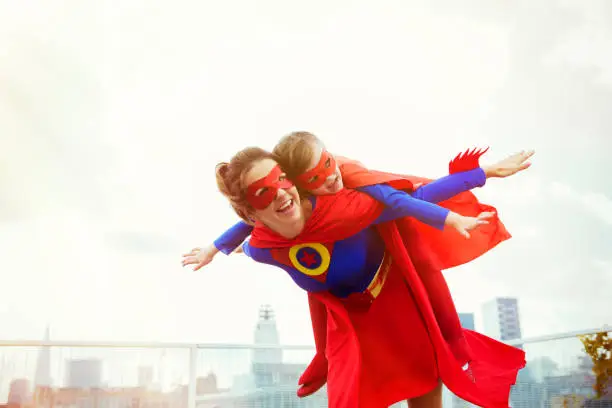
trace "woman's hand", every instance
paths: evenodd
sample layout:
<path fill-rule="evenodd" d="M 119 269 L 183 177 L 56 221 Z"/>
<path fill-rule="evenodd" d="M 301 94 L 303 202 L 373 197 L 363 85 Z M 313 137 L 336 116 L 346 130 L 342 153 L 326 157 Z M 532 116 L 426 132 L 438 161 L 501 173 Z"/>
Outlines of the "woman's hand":
<path fill-rule="evenodd" d="M 522 151 L 512 155 L 490 166 L 483 166 L 483 169 L 487 178 L 493 177 L 504 178 L 513 175 L 530 167 L 531 163 L 526 161 L 534 155 L 535 151 L 533 150 L 529 150 L 527 151 Z"/>
<path fill-rule="evenodd" d="M 197 247 L 193 249 L 188 253 L 183 255 L 183 259 L 182 263 L 183 267 L 189 265 L 196 265 L 193 270 L 196 271 L 213 261 L 214 256 L 220 251 L 212 244 L 204 248 Z"/>
<path fill-rule="evenodd" d="M 463 236 L 467 239 L 470 239 L 470 233 L 468 232 L 474 229 L 481 225 L 484 225 L 490 223 L 486 220 L 494 216 L 494 212 L 485 212 L 481 213 L 476 217 L 469 217 L 463 216 L 453 212 L 449 212 L 445 224 L 450 226 L 454 228 Z"/>

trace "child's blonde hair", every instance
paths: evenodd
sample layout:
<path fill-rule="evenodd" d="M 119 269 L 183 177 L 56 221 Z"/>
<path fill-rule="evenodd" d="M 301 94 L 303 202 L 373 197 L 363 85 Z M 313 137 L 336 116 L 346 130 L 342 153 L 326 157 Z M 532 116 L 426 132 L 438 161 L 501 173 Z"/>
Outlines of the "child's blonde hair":
<path fill-rule="evenodd" d="M 313 133 L 302 131 L 297 131 L 284 136 L 277 144 L 272 151 L 289 178 L 294 179 L 307 171 L 312 161 L 312 158 L 315 153 L 315 145 L 323 146 L 323 144 Z"/>

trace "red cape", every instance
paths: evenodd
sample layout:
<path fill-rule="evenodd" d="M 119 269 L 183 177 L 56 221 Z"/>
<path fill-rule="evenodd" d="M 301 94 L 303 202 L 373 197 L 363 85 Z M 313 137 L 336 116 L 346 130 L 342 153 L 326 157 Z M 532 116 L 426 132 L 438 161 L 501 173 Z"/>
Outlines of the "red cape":
<path fill-rule="evenodd" d="M 317 198 L 316 206 L 300 235 L 293 239 L 287 239 L 274 232 L 261 223 L 257 222 L 251 234 L 249 245 L 261 248 L 277 248 L 312 242 L 325 243 L 330 243 L 342 240 L 353 235 L 370 226 L 380 215 L 384 208 L 383 204 L 360 192 L 353 190 L 344 190 L 338 194 L 327 196 L 321 196 Z M 338 207 L 345 211 L 337 211 Z"/>
<path fill-rule="evenodd" d="M 489 224 L 482 226 L 475 230 L 470 232 L 472 238 L 466 239 L 452 228 L 446 228 L 442 231 L 419 222 L 412 223 L 412 227 L 418 235 L 420 242 L 428 247 L 431 251 L 441 269 L 446 269 L 464 264 L 477 258 L 511 237 L 498 216 L 497 211 L 494 207 L 480 203 L 472 192 L 464 192 L 437 204 L 463 216 L 477 216 L 480 212 L 490 211 L 495 212 L 495 216 L 489 220 Z M 387 184 L 397 189 L 411 191 L 415 190 L 415 184 L 427 184 L 433 180 L 420 177 L 381 172 L 367 169 L 359 162 L 342 157 L 336 156 L 343 177 L 344 185 L 348 188 L 355 188 L 378 184 Z M 399 225 L 407 220 L 398 220 Z"/>
<path fill-rule="evenodd" d="M 463 371 L 451 352 L 440 330 L 426 292 L 416 272 L 408 254 L 409 236 L 401 234 L 395 221 L 377 226 L 382 238 L 395 263 L 400 269 L 413 294 L 435 350 L 440 377 L 449 389 L 459 396 L 475 404 L 489 408 L 508 407 L 510 386 L 514 383 L 517 371 L 524 366 L 524 352 L 473 332 L 466 331 L 465 335 L 474 356 L 474 362 L 471 367 L 476 383 Z M 251 245 L 262 248 L 274 248 L 285 247 L 307 242 L 330 242 L 346 239 L 373 222 L 382 211 L 383 205 L 365 194 L 350 190 L 344 190 L 336 195 L 318 197 L 316 206 L 302 233 L 296 239 L 290 240 L 281 237 L 261 224 L 256 225 L 251 238 Z M 359 406 L 360 376 L 361 359 L 360 348 L 348 311 L 338 299 L 326 292 L 310 294 L 325 305 L 328 313 L 334 313 L 336 325 L 352 339 L 340 347 L 341 360 L 346 362 L 342 370 L 333 372 L 334 378 L 328 378 L 328 395 L 331 408 L 353 408 Z M 393 329 L 410 332 L 409 324 Z M 392 360 L 380 364 L 393 364 Z"/>

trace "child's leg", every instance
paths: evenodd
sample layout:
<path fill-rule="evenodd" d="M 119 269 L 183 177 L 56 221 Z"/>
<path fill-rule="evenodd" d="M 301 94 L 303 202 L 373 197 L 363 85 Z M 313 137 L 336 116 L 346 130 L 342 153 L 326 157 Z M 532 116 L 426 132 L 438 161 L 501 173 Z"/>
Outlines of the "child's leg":
<path fill-rule="evenodd" d="M 449 289 L 442 273 L 439 269 L 429 269 L 415 265 L 427 292 L 435 315 L 442 334 L 451 348 L 451 350 L 462 366 L 471 360 L 469 347 L 467 344 L 463 335 L 463 330 Z"/>
<path fill-rule="evenodd" d="M 443 335 L 455 357 L 462 366 L 469 362 L 471 358 L 470 350 L 464 337 L 463 332 L 457 311 L 449 289 L 443 274 L 429 254 L 427 248 L 419 247 L 419 243 L 413 243 L 410 246 L 410 255 L 416 270 L 419 275 L 430 300 L 437 322 Z"/>
<path fill-rule="evenodd" d="M 308 294 L 308 299 L 312 325 L 316 349 L 317 352 L 325 354 L 327 339 L 327 308 L 323 303 L 310 294 Z"/>
<path fill-rule="evenodd" d="M 311 294 L 308 294 L 309 308 L 310 308 L 313 331 L 316 349 L 316 353 L 313 359 L 300 378 L 298 382 L 300 386 L 297 393 L 299 397 L 304 397 L 314 393 L 324 386 L 327 381 L 328 363 L 325 353 L 327 340 L 327 310 L 326 306 Z"/>

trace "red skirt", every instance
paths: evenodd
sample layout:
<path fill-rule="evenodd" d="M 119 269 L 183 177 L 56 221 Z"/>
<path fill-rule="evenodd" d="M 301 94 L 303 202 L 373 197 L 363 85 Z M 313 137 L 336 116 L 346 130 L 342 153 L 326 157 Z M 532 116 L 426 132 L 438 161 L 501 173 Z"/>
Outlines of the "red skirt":
<path fill-rule="evenodd" d="M 454 393 L 474 404 L 488 408 L 507 408 L 510 389 L 515 382 L 517 373 L 525 364 L 523 352 L 482 335 L 466 330 L 465 336 L 473 355 L 470 372 L 463 371 L 446 345 L 434 340 L 430 325 L 423 315 L 424 311 L 418 307 L 413 291 L 409 286 L 402 271 L 394 262 L 389 269 L 387 280 L 379 295 L 367 309 L 338 301 L 329 297 L 322 299 L 328 306 L 327 326 L 328 390 L 329 408 L 385 408 L 397 402 L 421 396 L 433 390 L 440 380 Z"/>
<path fill-rule="evenodd" d="M 398 270 L 392 265 L 388 273 L 387 280 L 381 292 L 368 309 L 346 306 L 353 330 L 346 330 L 334 312 L 328 312 L 327 356 L 329 364 L 328 369 L 328 390 L 333 391 L 336 385 L 334 379 L 343 377 L 349 366 L 357 365 L 355 361 L 347 361 L 344 349 L 356 334 L 360 357 L 359 382 L 359 403 L 355 406 L 367 408 L 386 407 L 396 402 L 423 395 L 434 389 L 438 383 L 439 376 L 434 351 L 425 326 L 408 288 Z M 348 406 L 330 402 L 330 407 Z"/>

